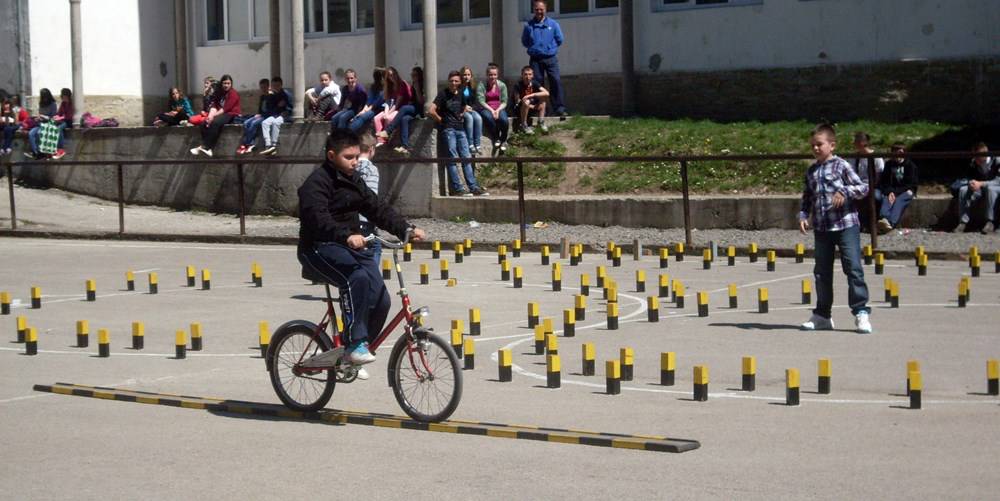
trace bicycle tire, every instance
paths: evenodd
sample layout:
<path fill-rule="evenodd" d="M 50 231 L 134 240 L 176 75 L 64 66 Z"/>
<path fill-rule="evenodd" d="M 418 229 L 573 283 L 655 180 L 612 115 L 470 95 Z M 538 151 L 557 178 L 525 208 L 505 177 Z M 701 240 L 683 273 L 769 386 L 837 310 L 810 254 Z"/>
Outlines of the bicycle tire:
<path fill-rule="evenodd" d="M 428 361 L 427 365 L 436 376 L 422 381 L 417 375 L 426 370 L 422 366 L 415 369 L 411 362 L 409 344 L 403 340 L 400 349 L 393 349 L 393 359 L 390 364 L 393 393 L 404 412 L 415 420 L 422 422 L 438 422 L 447 419 L 456 409 L 461 399 L 462 391 L 462 371 L 457 356 L 450 345 L 434 334 L 428 333 L 420 339 L 409 338 L 411 343 L 421 343 L 426 349 L 425 356 Z M 446 385 L 450 379 L 450 394 L 440 390 L 435 386 L 439 380 Z M 418 364 L 422 364 L 419 357 L 419 352 L 412 352 Z M 420 404 L 427 403 L 426 407 Z M 411 387 L 416 389 L 408 391 Z"/>
<path fill-rule="evenodd" d="M 311 353 L 303 359 L 325 351 L 328 347 L 314 339 L 316 334 L 306 326 L 298 325 L 276 334 L 271 341 L 273 353 L 268 358 L 271 383 L 279 399 L 288 407 L 297 411 L 312 412 L 323 409 L 332 397 L 336 383 L 335 377 L 329 370 L 321 370 L 307 377 L 297 375 L 292 372 L 292 368 L 310 342 L 313 347 Z M 287 345 L 286 357 L 281 356 Z M 292 391 L 296 386 L 300 391 Z"/>

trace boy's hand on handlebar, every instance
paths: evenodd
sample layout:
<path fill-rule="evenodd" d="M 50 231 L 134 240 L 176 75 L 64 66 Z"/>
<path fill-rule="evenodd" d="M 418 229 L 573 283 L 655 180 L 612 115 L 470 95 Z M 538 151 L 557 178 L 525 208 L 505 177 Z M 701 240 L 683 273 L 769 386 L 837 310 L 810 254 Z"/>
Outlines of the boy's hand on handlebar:
<path fill-rule="evenodd" d="M 361 249 L 365 247 L 365 240 L 363 235 L 357 234 L 352 234 L 347 239 L 347 243 L 350 248 L 355 249 Z"/>
<path fill-rule="evenodd" d="M 423 229 L 418 228 L 414 228 L 410 240 L 413 241 L 422 241 L 426 238 L 426 234 Z"/>

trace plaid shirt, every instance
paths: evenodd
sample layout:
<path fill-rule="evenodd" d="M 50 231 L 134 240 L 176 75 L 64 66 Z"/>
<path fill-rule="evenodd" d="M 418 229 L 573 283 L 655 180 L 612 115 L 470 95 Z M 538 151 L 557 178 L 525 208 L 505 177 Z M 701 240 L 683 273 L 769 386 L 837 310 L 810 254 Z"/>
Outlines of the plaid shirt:
<path fill-rule="evenodd" d="M 869 190 L 868 184 L 861 180 L 849 163 L 836 155 L 833 155 L 823 163 L 817 162 L 810 166 L 806 173 L 799 217 L 800 221 L 808 218 L 815 231 L 825 232 L 830 231 L 840 231 L 860 224 L 854 201 L 865 197 Z M 833 207 L 833 196 L 840 192 L 845 198 L 844 204 L 839 208 Z"/>

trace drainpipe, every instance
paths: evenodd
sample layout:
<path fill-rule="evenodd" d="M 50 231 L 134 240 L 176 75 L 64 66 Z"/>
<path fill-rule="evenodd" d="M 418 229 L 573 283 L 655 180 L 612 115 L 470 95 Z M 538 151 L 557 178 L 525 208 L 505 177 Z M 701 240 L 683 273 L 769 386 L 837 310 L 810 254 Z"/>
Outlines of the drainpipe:
<path fill-rule="evenodd" d="M 423 34 L 424 56 L 424 73 L 425 111 L 429 111 L 429 107 L 438 90 L 436 31 L 437 8 L 435 1 L 423 1 Z"/>
<path fill-rule="evenodd" d="M 85 111 L 85 104 L 83 84 L 82 63 L 82 42 L 81 19 L 80 8 L 81 0 L 69 0 L 70 6 L 71 38 L 71 60 L 73 95 L 73 102 L 75 114 L 72 122 L 77 123 L 81 114 Z"/>
<path fill-rule="evenodd" d="M 292 8 L 291 12 L 292 22 L 292 63 L 294 93 L 293 118 L 300 121 L 304 116 L 306 83 L 305 78 L 304 55 L 304 11 L 303 0 L 292 0 Z"/>
<path fill-rule="evenodd" d="M 187 5 L 187 0 L 175 0 L 174 4 L 175 52 L 175 84 L 179 89 L 182 95 L 187 95 L 189 82 L 188 61 Z"/>
<path fill-rule="evenodd" d="M 280 11 L 279 0 L 269 0 L 269 32 L 270 54 L 270 69 L 271 77 L 281 75 L 281 45 L 280 38 L 281 34 L 280 25 Z"/>
<path fill-rule="evenodd" d="M 622 104 L 622 114 L 627 117 L 635 115 L 636 109 L 636 75 L 634 63 L 634 21 L 633 0 L 620 0 L 619 5 L 620 16 L 621 50 Z"/>

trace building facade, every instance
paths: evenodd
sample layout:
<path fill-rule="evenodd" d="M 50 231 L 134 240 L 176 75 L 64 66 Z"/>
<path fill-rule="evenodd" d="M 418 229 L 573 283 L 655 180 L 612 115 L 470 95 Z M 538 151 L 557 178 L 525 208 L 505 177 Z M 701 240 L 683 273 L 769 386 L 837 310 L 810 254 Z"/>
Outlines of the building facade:
<path fill-rule="evenodd" d="M 566 40 L 558 55 L 571 113 L 616 114 L 622 109 L 623 74 L 634 74 L 635 110 L 642 115 L 726 120 L 819 119 L 924 119 L 973 124 L 995 120 L 1000 110 L 1000 2 L 993 0 L 642 0 L 620 2 L 632 8 L 631 38 L 633 61 L 622 64 L 623 21 L 618 0 L 548 0 L 550 15 L 561 23 Z M 422 0 L 81 0 L 83 88 L 87 110 L 101 117 L 114 116 L 129 126 L 145 123 L 164 106 L 168 89 L 175 84 L 197 93 L 202 76 L 233 75 L 238 90 L 252 92 L 258 79 L 280 72 L 287 85 L 305 88 L 325 69 L 339 77 L 351 67 L 367 82 L 378 58 L 408 76 L 410 67 L 425 64 Z M 35 96 L 43 86 L 54 90 L 72 85 L 69 0 L 0 0 L 0 8 L 10 20 L 0 31 L 0 89 Z M 530 0 L 437 0 L 436 53 L 438 82 L 451 70 L 467 64 L 480 73 L 490 61 L 502 61 L 502 75 L 512 81 L 528 59 L 519 39 L 524 21 L 530 16 Z M 303 3 L 305 82 L 293 82 L 292 1 Z M 272 67 L 272 33 L 278 33 L 277 67 Z M 384 37 L 384 54 L 376 54 L 379 36 Z M 384 17 L 384 32 L 376 33 L 376 23 Z"/>

